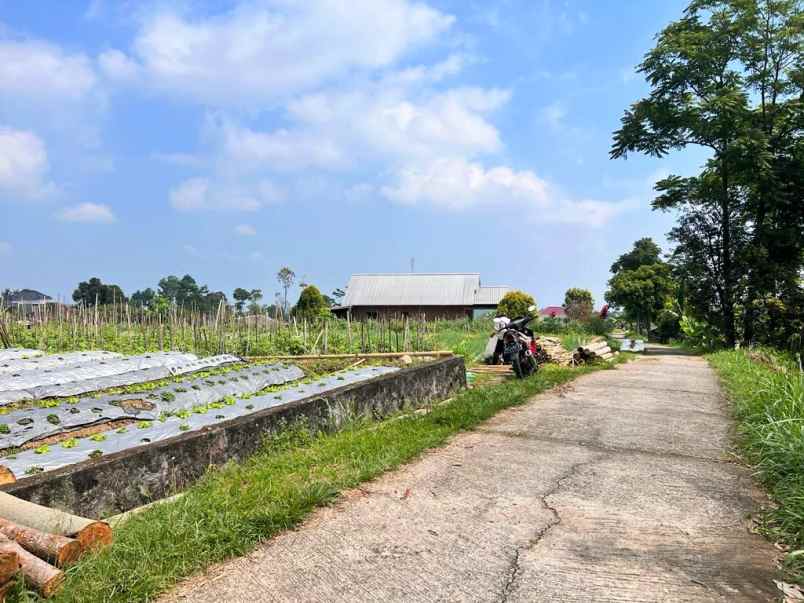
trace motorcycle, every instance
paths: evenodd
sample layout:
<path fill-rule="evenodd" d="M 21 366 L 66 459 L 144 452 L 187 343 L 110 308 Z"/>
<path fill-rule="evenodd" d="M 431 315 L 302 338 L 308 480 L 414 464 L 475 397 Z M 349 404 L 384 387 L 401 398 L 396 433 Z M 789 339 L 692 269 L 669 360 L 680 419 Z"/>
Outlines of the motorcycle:
<path fill-rule="evenodd" d="M 533 318 L 532 314 L 516 318 L 512 320 L 505 317 L 494 318 L 495 332 L 491 337 L 487 346 L 487 359 L 493 364 L 511 364 L 513 371 L 518 378 L 525 378 L 536 372 L 541 364 L 546 360 L 546 353 L 537 343 L 533 332 L 527 325 Z M 536 308 L 532 305 L 528 310 L 532 313 Z"/>

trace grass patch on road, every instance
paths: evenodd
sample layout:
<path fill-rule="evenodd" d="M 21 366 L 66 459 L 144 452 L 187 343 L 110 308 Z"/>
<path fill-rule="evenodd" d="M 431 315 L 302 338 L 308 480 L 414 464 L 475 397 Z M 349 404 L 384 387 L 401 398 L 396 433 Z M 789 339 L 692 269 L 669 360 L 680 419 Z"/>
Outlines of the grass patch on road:
<path fill-rule="evenodd" d="M 505 408 L 523 404 L 533 395 L 592 371 L 598 367 L 568 368 L 549 365 L 531 378 L 465 391 L 426 414 L 410 414 L 399 420 L 357 423 L 339 432 L 311 434 L 301 426 L 286 429 L 282 435 L 266 441 L 262 451 L 244 462 L 212 470 L 179 499 L 155 506 L 133 517 L 116 529 L 114 545 L 69 569 L 67 583 L 56 601 L 87 602 L 113 601 L 126 602 L 150 600 L 184 578 L 222 560 L 247 553 L 263 540 L 299 524 L 315 507 L 330 503 L 343 491 L 412 460 L 428 449 L 443 445 L 453 434 L 471 429 Z M 14 600 L 25 600 L 27 595 L 17 592 Z"/>
<path fill-rule="evenodd" d="M 785 566 L 791 580 L 804 584 L 804 377 L 798 365 L 789 358 L 775 352 L 760 350 L 751 352 L 741 351 L 724 351 L 710 354 L 707 358 L 718 372 L 725 388 L 733 402 L 738 425 L 739 442 L 745 452 L 746 459 L 755 469 L 759 478 L 767 488 L 776 505 L 765 514 L 763 528 L 771 539 L 789 544 L 793 549 L 786 557 Z"/>

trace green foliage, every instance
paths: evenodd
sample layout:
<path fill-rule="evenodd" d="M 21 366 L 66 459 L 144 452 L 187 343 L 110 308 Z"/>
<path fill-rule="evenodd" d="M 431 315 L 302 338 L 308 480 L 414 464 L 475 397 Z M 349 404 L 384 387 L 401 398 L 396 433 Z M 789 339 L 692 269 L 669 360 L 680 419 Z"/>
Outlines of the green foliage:
<path fill-rule="evenodd" d="M 498 317 L 505 316 L 512 319 L 518 317 L 527 315 L 529 306 L 535 305 L 534 297 L 524 292 L 517 290 L 506 293 L 500 301 L 497 307 L 496 314 Z"/>
<path fill-rule="evenodd" d="M 804 258 L 801 252 L 804 235 L 804 211 L 801 200 L 804 183 L 804 153 L 801 56 L 803 23 L 802 4 L 796 0 L 694 0 L 681 17 L 661 31 L 656 44 L 639 67 L 651 86 L 651 94 L 626 110 L 621 127 L 615 134 L 611 157 L 624 157 L 631 151 L 659 157 L 691 145 L 704 147 L 711 155 L 700 174 L 685 178 L 671 176 L 658 183 L 654 209 L 677 211 L 680 220 L 669 236 L 676 244 L 671 260 L 685 295 L 684 310 L 715 325 L 729 348 L 740 338 L 747 344 L 757 339 L 759 299 L 797 295 Z"/>
<path fill-rule="evenodd" d="M 675 285 L 672 279 L 670 267 L 662 262 L 651 265 L 644 265 L 632 270 L 623 270 L 615 274 L 608 283 L 609 288 L 606 294 L 606 300 L 610 303 L 624 308 L 628 314 L 632 318 L 647 331 L 657 313 L 664 308 L 668 300 L 673 293 Z"/>
<path fill-rule="evenodd" d="M 311 319 L 325 317 L 329 315 L 329 306 L 318 288 L 313 285 L 308 285 L 302 291 L 296 305 L 293 310 L 293 314 L 298 318 L 307 319 Z"/>
<path fill-rule="evenodd" d="M 591 292 L 585 289 L 575 288 L 571 288 L 566 291 L 564 301 L 564 309 L 567 315 L 570 320 L 587 320 L 591 317 L 593 310 L 593 298 Z"/>
<path fill-rule="evenodd" d="M 635 242 L 632 250 L 620 256 L 612 265 L 610 271 L 616 273 L 625 270 L 633 270 L 644 265 L 651 265 L 660 262 L 661 250 L 659 246 L 650 238 L 642 238 Z"/>
<path fill-rule="evenodd" d="M 804 465 L 804 374 L 791 358 L 772 351 L 759 349 L 750 352 L 740 351 L 722 351 L 708 357 L 711 364 L 716 368 L 733 403 L 738 425 L 739 442 L 755 472 L 766 486 L 777 504 L 769 508 L 766 514 L 764 528 L 773 541 L 781 541 L 790 544 L 794 550 L 804 549 L 804 473 L 801 469 Z M 786 559 L 785 567 L 793 581 L 804 582 L 804 556 L 793 551 Z"/>
<path fill-rule="evenodd" d="M 105 305 L 115 303 L 124 303 L 126 298 L 121 288 L 116 285 L 103 284 L 99 278 L 94 277 L 84 282 L 80 282 L 72 296 L 74 302 L 89 307 L 97 305 Z"/>
<path fill-rule="evenodd" d="M 656 320 L 656 328 L 660 342 L 666 343 L 672 339 L 678 338 L 681 333 L 680 319 L 678 314 L 672 310 L 668 309 L 663 309 L 658 314 Z"/>

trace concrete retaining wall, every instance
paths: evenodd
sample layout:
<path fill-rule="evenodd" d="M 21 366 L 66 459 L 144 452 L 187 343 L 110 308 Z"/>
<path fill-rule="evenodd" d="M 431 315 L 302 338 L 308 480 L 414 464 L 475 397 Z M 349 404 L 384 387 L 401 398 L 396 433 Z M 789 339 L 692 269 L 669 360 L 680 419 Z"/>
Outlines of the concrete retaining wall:
<path fill-rule="evenodd" d="M 347 386 L 285 405 L 268 409 L 199 430 L 182 434 L 161 442 L 149 444 L 42 474 L 24 478 L 1 489 L 21 498 L 88 517 L 101 518 L 125 511 L 182 490 L 203 475 L 209 466 L 221 465 L 230 460 L 240 460 L 256 452 L 265 437 L 303 418 L 312 430 L 334 431 L 356 417 L 382 418 L 406 408 L 413 408 L 446 398 L 466 385 L 464 364 L 462 358 L 447 358 L 408 368 L 364 382 Z"/>

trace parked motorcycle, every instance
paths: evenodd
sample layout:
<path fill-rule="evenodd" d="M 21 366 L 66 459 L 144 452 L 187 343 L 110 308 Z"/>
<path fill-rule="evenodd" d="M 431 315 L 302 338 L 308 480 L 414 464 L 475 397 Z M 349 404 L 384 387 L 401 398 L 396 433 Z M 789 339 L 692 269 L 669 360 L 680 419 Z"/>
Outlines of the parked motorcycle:
<path fill-rule="evenodd" d="M 495 332 L 491 337 L 487 346 L 487 359 L 493 364 L 511 364 L 513 371 L 518 378 L 524 378 L 535 373 L 546 358 L 546 353 L 538 345 L 532 330 L 527 326 L 533 318 L 532 314 L 511 320 L 506 317 L 494 318 Z M 532 313 L 536 308 L 532 305 L 528 310 Z"/>

